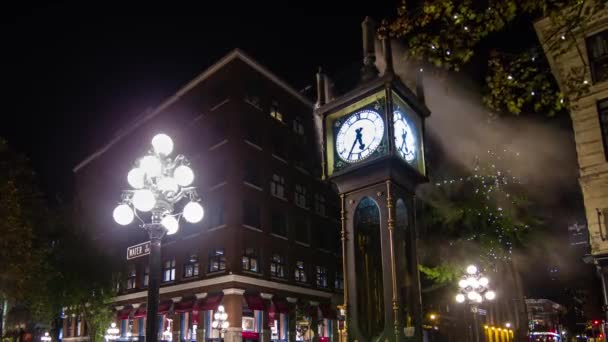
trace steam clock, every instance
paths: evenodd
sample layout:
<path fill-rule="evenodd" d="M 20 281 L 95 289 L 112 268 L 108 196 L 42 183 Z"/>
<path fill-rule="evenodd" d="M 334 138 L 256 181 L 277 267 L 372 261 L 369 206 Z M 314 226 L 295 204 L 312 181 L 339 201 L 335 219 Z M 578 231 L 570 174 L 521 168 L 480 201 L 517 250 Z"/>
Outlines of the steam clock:
<path fill-rule="evenodd" d="M 324 74 L 317 74 L 317 103 L 315 114 L 317 130 L 322 140 L 321 149 L 323 177 L 336 185 L 340 194 L 344 277 L 345 281 L 344 300 L 346 319 L 344 338 L 349 341 L 422 341 L 422 328 L 421 301 L 416 244 L 415 191 L 417 185 L 427 181 L 424 156 L 424 120 L 430 113 L 424 103 L 421 85 L 415 94 L 393 73 L 390 38 L 382 37 L 386 66 L 385 71 L 381 76 L 375 65 L 375 28 L 371 19 L 366 18 L 363 24 L 363 41 L 364 61 L 359 86 L 335 99 L 329 99 Z"/>

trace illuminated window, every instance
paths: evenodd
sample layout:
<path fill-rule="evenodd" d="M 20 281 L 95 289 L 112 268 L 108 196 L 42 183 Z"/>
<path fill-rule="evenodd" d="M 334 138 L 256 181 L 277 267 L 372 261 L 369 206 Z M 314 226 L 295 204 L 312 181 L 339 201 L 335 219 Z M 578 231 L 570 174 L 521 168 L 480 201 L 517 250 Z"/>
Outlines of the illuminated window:
<path fill-rule="evenodd" d="M 259 272 L 258 257 L 255 249 L 253 248 L 245 248 L 244 253 L 242 257 L 242 269 L 246 271 L 255 272 Z"/>
<path fill-rule="evenodd" d="M 294 274 L 296 282 L 306 283 L 307 279 L 305 269 L 305 265 L 303 261 L 297 261 L 296 263 L 295 274 Z"/>
<path fill-rule="evenodd" d="M 326 214 L 326 203 L 325 196 L 322 195 L 318 193 L 316 194 L 315 195 L 315 212 L 321 216 L 325 216 Z"/>
<path fill-rule="evenodd" d="M 296 116 L 293 121 L 292 124 L 292 128 L 295 133 L 302 136 L 304 135 L 304 126 L 300 117 L 298 116 Z"/>
<path fill-rule="evenodd" d="M 279 254 L 274 254 L 272 255 L 271 264 L 271 276 L 280 278 L 284 278 L 285 276 L 285 271 L 284 273 L 285 265 L 285 261 L 284 257 Z"/>
<path fill-rule="evenodd" d="M 194 254 L 189 256 L 188 256 L 185 261 L 184 268 L 184 278 L 186 278 L 195 277 L 199 275 L 199 267 L 198 256 Z"/>
<path fill-rule="evenodd" d="M 127 276 L 126 289 L 134 289 L 136 285 L 136 274 L 137 276 L 136 269 L 136 265 L 134 264 L 130 264 L 128 265 Z"/>
<path fill-rule="evenodd" d="M 272 103 L 270 109 L 270 116 L 274 118 L 276 120 L 280 122 L 283 122 L 283 116 L 279 109 L 278 103 L 276 101 L 272 101 Z"/>
<path fill-rule="evenodd" d="M 163 282 L 167 282 L 175 280 L 175 275 L 176 265 L 175 260 L 174 258 L 166 260 L 163 264 Z"/>
<path fill-rule="evenodd" d="M 295 204 L 300 207 L 305 208 L 307 208 L 307 203 L 306 190 L 305 186 L 296 183 L 294 197 L 295 195 Z"/>
<path fill-rule="evenodd" d="M 328 281 L 327 268 L 323 266 L 316 266 L 316 283 L 317 287 L 327 288 L 328 286 Z"/>
<path fill-rule="evenodd" d="M 587 46 L 593 82 L 596 83 L 608 80 L 608 29 L 587 38 Z"/>
<path fill-rule="evenodd" d="M 222 271 L 226 269 L 226 260 L 224 250 L 223 248 L 219 249 L 215 249 L 210 252 L 209 259 L 209 265 L 208 272 L 213 272 Z"/>
<path fill-rule="evenodd" d="M 270 186 L 271 194 L 274 196 L 285 199 L 285 181 L 284 177 L 276 174 L 273 174 Z"/>
<path fill-rule="evenodd" d="M 606 160 L 608 160 L 608 99 L 604 99 L 598 102 L 598 107 L 600 126 L 604 148 L 604 152 Z"/>

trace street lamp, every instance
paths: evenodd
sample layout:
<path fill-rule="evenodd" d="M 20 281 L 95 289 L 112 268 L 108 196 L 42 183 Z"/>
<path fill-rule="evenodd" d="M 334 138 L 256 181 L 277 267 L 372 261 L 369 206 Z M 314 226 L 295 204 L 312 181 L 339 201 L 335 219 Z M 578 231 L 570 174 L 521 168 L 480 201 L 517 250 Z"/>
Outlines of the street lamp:
<path fill-rule="evenodd" d="M 50 333 L 46 332 L 45 331 L 44 336 L 43 336 L 39 339 L 44 342 L 49 342 L 53 339 L 49 336 L 49 334 Z"/>
<path fill-rule="evenodd" d="M 112 322 L 110 328 L 107 329 L 107 334 L 105 335 L 105 339 L 108 341 L 112 341 L 117 339 L 119 335 L 120 332 L 116 325 L 116 323 Z"/>
<path fill-rule="evenodd" d="M 113 217 L 118 224 L 125 226 L 131 224 L 136 217 L 140 222 L 140 227 L 147 231 L 150 239 L 149 276 L 149 286 L 147 302 L 146 337 L 146 342 L 157 342 L 158 338 L 157 316 L 161 265 L 161 240 L 165 234 L 170 235 L 175 234 L 179 228 L 179 221 L 182 217 L 190 223 L 196 223 L 202 220 L 204 213 L 203 207 L 199 204 L 199 200 L 195 187 L 191 186 L 194 179 L 194 174 L 186 157 L 180 154 L 172 158 L 170 156 L 173 150 L 173 141 L 168 135 L 160 133 L 154 136 L 151 142 L 152 147 L 146 155 L 136 160 L 134 168 L 127 173 L 127 180 L 132 189 L 123 191 L 121 203 L 113 210 Z M 181 212 L 177 208 L 182 207 Z"/>
<path fill-rule="evenodd" d="M 491 301 L 495 299 L 496 293 L 489 288 L 489 279 L 483 275 L 475 265 L 469 265 L 466 269 L 466 274 L 458 281 L 459 291 L 455 298 L 458 303 L 462 303 L 466 302 L 471 305 L 471 310 L 473 314 L 474 322 L 474 331 L 475 341 L 479 342 L 479 326 L 477 317 L 478 305 L 482 303 L 485 300 Z"/>
<path fill-rule="evenodd" d="M 214 319 L 212 323 L 212 328 L 215 329 L 219 330 L 221 340 L 222 338 L 223 340 L 223 335 L 229 326 L 229 322 L 227 321 L 228 317 L 228 314 L 226 313 L 223 305 L 219 305 L 218 308 L 217 312 L 214 313 Z"/>

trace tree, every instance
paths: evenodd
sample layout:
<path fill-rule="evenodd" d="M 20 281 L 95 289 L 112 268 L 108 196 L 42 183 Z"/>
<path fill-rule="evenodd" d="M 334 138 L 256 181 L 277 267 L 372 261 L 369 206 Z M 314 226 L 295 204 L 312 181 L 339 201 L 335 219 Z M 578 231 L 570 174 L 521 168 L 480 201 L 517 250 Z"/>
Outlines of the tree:
<path fill-rule="evenodd" d="M 425 63 L 429 63 L 442 70 L 458 71 L 469 65 L 476 54 L 490 51 L 485 77 L 486 91 L 483 102 L 495 113 L 508 113 L 515 114 L 535 112 L 552 115 L 568 107 L 570 102 L 588 89 L 590 84 L 587 65 L 581 51 L 577 48 L 584 67 L 559 70 L 565 80 L 562 91 L 558 88 L 540 44 L 548 46 L 553 58 L 559 56 L 579 44 L 573 30 L 584 30 L 594 14 L 606 5 L 604 0 L 578 0 L 574 1 L 552 0 L 427 0 L 414 9 L 408 9 L 404 0 L 397 10 L 397 17 L 384 21 L 380 35 L 390 35 L 405 41 L 409 58 Z M 495 46 L 498 35 L 513 32 L 518 35 L 517 27 L 530 27 L 534 19 L 548 16 L 556 29 L 542 42 L 535 40 L 512 51 Z"/>

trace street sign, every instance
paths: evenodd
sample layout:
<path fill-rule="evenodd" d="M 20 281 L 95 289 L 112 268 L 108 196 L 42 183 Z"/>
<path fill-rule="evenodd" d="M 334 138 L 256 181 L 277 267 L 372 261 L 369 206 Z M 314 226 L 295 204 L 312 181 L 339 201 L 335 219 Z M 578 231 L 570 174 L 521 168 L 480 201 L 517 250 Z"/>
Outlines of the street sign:
<path fill-rule="evenodd" d="M 127 248 L 127 260 L 128 260 L 132 259 L 151 254 L 150 253 L 150 241 L 146 241 L 148 242 L 141 243 Z"/>

